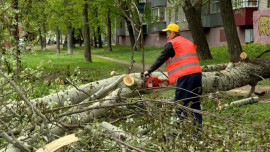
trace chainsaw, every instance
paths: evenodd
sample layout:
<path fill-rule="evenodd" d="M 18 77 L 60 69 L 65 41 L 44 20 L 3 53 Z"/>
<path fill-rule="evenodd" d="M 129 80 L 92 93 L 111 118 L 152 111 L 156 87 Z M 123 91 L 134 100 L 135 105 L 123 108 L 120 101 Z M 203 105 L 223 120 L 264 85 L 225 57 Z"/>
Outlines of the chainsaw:
<path fill-rule="evenodd" d="M 162 87 L 162 84 L 164 84 L 163 87 L 164 85 L 167 86 L 169 85 L 169 83 L 168 79 L 159 79 L 158 77 L 148 74 L 149 75 L 144 75 L 143 71 L 141 74 L 141 77 L 144 82 L 143 84 L 146 89 L 157 89 Z"/>

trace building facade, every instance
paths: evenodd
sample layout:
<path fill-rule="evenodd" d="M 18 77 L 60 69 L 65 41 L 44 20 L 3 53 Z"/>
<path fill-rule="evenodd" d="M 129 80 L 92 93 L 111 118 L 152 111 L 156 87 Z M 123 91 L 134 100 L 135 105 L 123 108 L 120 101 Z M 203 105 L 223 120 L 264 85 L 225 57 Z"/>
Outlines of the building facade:
<path fill-rule="evenodd" d="M 253 19 L 254 37 L 254 42 L 264 44 L 270 44 L 270 0 L 266 1 L 267 0 L 261 0 L 259 4 L 259 10 L 254 12 L 253 15 Z"/>
<path fill-rule="evenodd" d="M 180 35 L 192 41 L 192 36 L 190 31 L 188 27 L 188 23 L 186 19 L 185 15 L 181 7 L 177 9 L 172 9 L 171 4 L 166 0 L 147 0 L 147 5 L 151 10 L 151 14 L 156 20 L 152 23 L 145 23 L 143 27 L 144 41 L 145 46 L 163 46 L 167 41 L 166 37 L 166 33 L 161 31 L 170 23 L 177 23 L 180 27 Z M 270 0 L 233 0 L 234 16 L 237 30 L 240 41 L 242 44 L 249 43 L 254 41 L 253 20 L 253 12 L 254 12 L 260 9 L 264 9 L 269 8 Z M 206 36 L 209 46 L 217 46 L 226 45 L 227 43 L 224 31 L 223 26 L 218 0 L 210 0 L 202 6 L 202 23 Z M 121 21 L 121 22 L 116 34 L 118 38 L 120 45 L 129 45 L 130 43 L 125 21 Z"/>

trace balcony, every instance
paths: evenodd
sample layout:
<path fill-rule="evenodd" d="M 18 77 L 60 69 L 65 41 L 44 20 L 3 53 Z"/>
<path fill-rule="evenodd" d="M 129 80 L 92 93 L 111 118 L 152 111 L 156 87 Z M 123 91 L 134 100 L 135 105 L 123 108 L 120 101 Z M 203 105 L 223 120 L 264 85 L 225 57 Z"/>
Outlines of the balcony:
<path fill-rule="evenodd" d="M 258 8 L 256 7 L 252 8 L 252 7 L 248 8 L 244 8 L 236 10 L 234 14 L 235 22 L 236 25 L 238 26 L 249 25 L 253 25 L 253 12 L 258 10 Z"/>
<path fill-rule="evenodd" d="M 239 0 L 241 1 L 237 0 L 239 1 L 232 0 L 236 2 L 233 2 L 233 9 L 249 8 L 258 8 L 259 4 L 259 1 L 257 0 Z"/>
<path fill-rule="evenodd" d="M 222 24 L 222 20 L 221 15 L 220 13 L 216 13 L 214 14 L 202 15 L 202 26 L 205 27 L 212 27 L 221 26 Z"/>
<path fill-rule="evenodd" d="M 236 26 L 253 25 L 253 12 L 259 9 L 255 7 L 250 7 L 248 8 L 243 8 L 235 10 L 234 13 L 235 22 Z M 202 23 L 203 27 L 212 27 L 221 26 L 223 25 L 222 20 L 221 14 L 219 13 L 215 13 L 211 14 L 205 14 L 201 16 L 202 18 Z"/>
<path fill-rule="evenodd" d="M 166 22 L 165 21 L 163 22 L 154 23 L 150 24 L 150 26 L 148 28 L 148 32 L 151 33 L 161 32 L 163 28 L 164 30 L 166 27 Z"/>
<path fill-rule="evenodd" d="M 166 7 L 167 5 L 167 0 L 151 0 L 149 4 L 147 5 L 151 8 L 156 7 Z"/>
<path fill-rule="evenodd" d="M 143 27 L 142 28 L 143 34 L 147 34 L 147 25 L 145 24 L 141 26 Z M 137 35 L 140 33 L 136 30 L 134 30 L 134 34 Z"/>
<path fill-rule="evenodd" d="M 116 35 L 119 36 L 125 36 L 126 35 L 126 31 L 125 27 L 119 27 L 121 28 L 117 28 L 116 31 Z"/>

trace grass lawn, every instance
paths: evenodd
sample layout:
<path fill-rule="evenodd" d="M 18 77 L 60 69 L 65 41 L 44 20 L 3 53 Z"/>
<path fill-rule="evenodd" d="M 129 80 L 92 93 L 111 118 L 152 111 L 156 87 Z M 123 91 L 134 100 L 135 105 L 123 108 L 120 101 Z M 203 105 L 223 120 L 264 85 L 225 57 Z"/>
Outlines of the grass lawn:
<path fill-rule="evenodd" d="M 67 75 L 74 74 L 74 69 L 79 68 L 81 73 L 84 78 L 90 78 L 94 81 L 110 77 L 110 71 L 114 70 L 122 73 L 126 73 L 128 67 L 127 66 L 97 58 L 92 58 L 92 63 L 86 62 L 84 60 L 84 55 L 75 53 L 71 55 L 66 53 L 67 52 L 62 52 L 58 55 L 55 51 L 47 50 L 45 51 L 27 52 L 23 52 L 22 57 L 22 64 L 24 68 L 26 67 L 35 68 L 40 67 L 44 69 L 45 73 L 51 73 L 63 75 Z"/>

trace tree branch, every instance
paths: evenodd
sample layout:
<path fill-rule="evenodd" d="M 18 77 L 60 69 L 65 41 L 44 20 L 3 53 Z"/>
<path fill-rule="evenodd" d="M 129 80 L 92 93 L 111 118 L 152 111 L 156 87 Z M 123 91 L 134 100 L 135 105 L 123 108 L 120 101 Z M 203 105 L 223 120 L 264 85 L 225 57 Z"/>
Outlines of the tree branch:
<path fill-rule="evenodd" d="M 6 81 L 8 81 L 13 87 L 18 94 L 24 101 L 38 116 L 42 118 L 44 124 L 46 129 L 46 132 L 49 138 L 50 141 L 51 139 L 52 141 L 53 137 L 50 132 L 48 125 L 48 120 L 35 106 L 31 104 L 29 100 L 24 96 L 20 90 L 15 84 L 12 80 L 10 80 L 0 69 L 0 75 L 4 77 Z"/>

